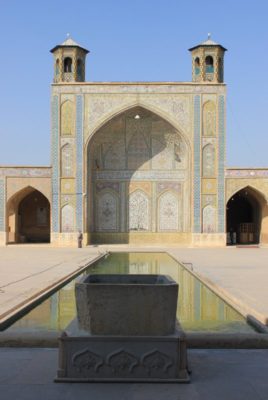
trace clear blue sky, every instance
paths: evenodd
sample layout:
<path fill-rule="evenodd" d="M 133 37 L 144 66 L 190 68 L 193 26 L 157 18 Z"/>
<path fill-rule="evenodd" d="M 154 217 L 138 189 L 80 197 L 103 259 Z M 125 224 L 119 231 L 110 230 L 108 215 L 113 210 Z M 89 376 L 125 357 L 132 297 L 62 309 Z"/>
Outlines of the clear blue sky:
<path fill-rule="evenodd" d="M 87 81 L 133 81 L 137 80 L 176 81 L 191 81 L 191 59 L 187 49 L 205 40 L 208 32 L 212 32 L 212 39 L 221 44 L 228 49 L 225 59 L 225 81 L 228 86 L 227 115 L 227 166 L 268 166 L 268 127 L 267 123 L 268 107 L 268 2 L 264 0 L 187 1 L 173 0 L 94 0 L 58 1 L 52 0 L 41 1 L 35 0 L 0 0 L 0 23 L 1 45 L 0 80 L 0 165 L 48 165 L 50 161 L 50 86 L 53 68 L 52 55 L 48 52 L 51 48 L 65 40 L 67 31 L 71 33 L 72 38 L 91 51 L 87 61 Z"/>

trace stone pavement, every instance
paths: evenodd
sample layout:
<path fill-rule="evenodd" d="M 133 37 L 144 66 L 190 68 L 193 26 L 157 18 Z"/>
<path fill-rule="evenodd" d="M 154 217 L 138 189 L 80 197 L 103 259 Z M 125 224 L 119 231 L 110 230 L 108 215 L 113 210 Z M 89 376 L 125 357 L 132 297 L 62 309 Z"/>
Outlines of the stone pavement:
<path fill-rule="evenodd" d="M 268 383 L 267 379 L 268 363 L 268 350 L 189 350 L 189 356 L 190 365 L 192 372 L 190 384 L 150 384 L 138 383 L 134 384 L 84 383 L 54 383 L 53 380 L 56 374 L 57 366 L 57 349 L 13 349 L 1 348 L 0 353 L 0 400 L 71 400 L 75 399 L 102 400 L 193 400 L 268 400 Z"/>
<path fill-rule="evenodd" d="M 101 252 L 94 247 L 82 249 L 70 248 L 54 248 L 47 246 L 32 246 L 22 245 L 20 246 L 11 246 L 0 248 L 0 323 L 13 313 L 18 310 L 34 298 L 43 293 L 57 283 L 60 283 L 65 277 L 70 276 L 101 255 Z"/>
<path fill-rule="evenodd" d="M 208 249 L 170 249 L 169 253 L 173 255 L 177 260 L 188 263 L 192 263 L 193 272 L 205 279 L 206 282 L 209 283 L 211 288 L 216 290 L 222 297 L 230 302 L 245 315 L 252 315 L 266 325 L 268 325 L 268 292 L 267 288 L 268 276 L 268 248 L 246 248 L 226 247 L 228 248 Z"/>

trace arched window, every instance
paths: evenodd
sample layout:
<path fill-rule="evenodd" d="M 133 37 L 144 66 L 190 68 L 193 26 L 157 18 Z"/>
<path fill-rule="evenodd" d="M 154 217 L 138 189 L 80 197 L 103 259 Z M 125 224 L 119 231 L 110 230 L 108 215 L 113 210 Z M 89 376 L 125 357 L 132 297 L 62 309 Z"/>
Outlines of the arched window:
<path fill-rule="evenodd" d="M 58 76 L 59 74 L 59 59 L 56 60 L 55 71 L 55 75 Z"/>
<path fill-rule="evenodd" d="M 72 59 L 70 57 L 66 57 L 64 60 L 64 73 L 72 72 Z"/>
<path fill-rule="evenodd" d="M 218 62 L 219 74 L 219 78 L 220 82 L 223 82 L 223 63 L 222 58 L 219 58 Z"/>
<path fill-rule="evenodd" d="M 212 56 L 208 56 L 205 58 L 206 72 L 207 73 L 213 73 L 214 71 L 214 63 L 213 58 Z"/>
<path fill-rule="evenodd" d="M 83 60 L 79 59 L 77 61 L 77 73 L 78 81 L 82 81 L 83 73 L 83 68 L 82 61 Z"/>
<path fill-rule="evenodd" d="M 195 63 L 195 75 L 199 75 L 200 73 L 200 61 L 199 57 L 196 57 L 195 60 L 194 65 Z"/>

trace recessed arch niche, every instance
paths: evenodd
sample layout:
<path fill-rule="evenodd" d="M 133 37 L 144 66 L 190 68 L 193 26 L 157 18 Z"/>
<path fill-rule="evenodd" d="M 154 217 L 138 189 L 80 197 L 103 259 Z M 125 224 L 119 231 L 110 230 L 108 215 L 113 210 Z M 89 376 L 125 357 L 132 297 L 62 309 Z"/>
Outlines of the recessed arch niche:
<path fill-rule="evenodd" d="M 255 244 L 260 242 L 261 229 L 262 225 L 262 214 L 266 203 L 263 197 L 258 191 L 248 185 L 233 194 L 227 203 L 226 209 L 227 235 L 227 244 Z"/>
<path fill-rule="evenodd" d="M 38 190 L 31 186 L 27 186 L 13 195 L 9 200 L 7 204 L 7 219 L 8 241 L 10 243 L 45 243 L 50 242 L 50 203 L 46 196 Z"/>
<path fill-rule="evenodd" d="M 87 230 L 92 242 L 112 243 L 116 242 L 127 243 L 131 241 L 131 235 L 151 237 L 164 231 L 177 233 L 190 232 L 190 153 L 189 148 L 182 134 L 172 125 L 160 116 L 142 107 L 136 106 L 113 117 L 94 134 L 87 147 L 87 210 L 86 214 Z M 164 216 L 159 216 L 159 206 L 166 210 L 163 205 L 170 197 L 165 196 L 159 201 L 160 196 L 167 191 L 176 194 L 176 213 L 181 219 L 169 229 L 168 222 L 163 224 Z M 101 228 L 106 226 L 111 228 L 112 232 Z M 161 219 L 161 225 L 157 221 Z"/>

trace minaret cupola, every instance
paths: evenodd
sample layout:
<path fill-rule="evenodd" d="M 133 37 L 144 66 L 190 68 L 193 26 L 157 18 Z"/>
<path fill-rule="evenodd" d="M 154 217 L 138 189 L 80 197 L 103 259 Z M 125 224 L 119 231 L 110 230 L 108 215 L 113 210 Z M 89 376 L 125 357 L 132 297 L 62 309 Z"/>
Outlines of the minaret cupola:
<path fill-rule="evenodd" d="M 66 40 L 60 45 L 55 46 L 54 48 L 50 50 L 54 57 L 54 83 L 73 82 L 85 82 L 85 66 L 86 56 L 89 52 L 88 50 L 82 47 L 71 38 L 68 33 Z"/>
<path fill-rule="evenodd" d="M 200 44 L 189 49 L 192 55 L 192 82 L 203 82 L 222 83 L 224 79 L 224 54 L 227 49 L 213 41 L 210 34 L 208 34 L 208 39 L 204 42 Z"/>

